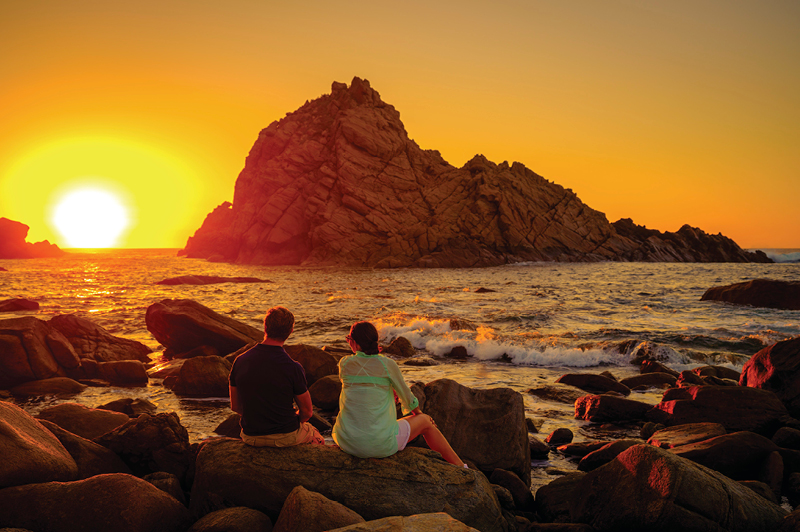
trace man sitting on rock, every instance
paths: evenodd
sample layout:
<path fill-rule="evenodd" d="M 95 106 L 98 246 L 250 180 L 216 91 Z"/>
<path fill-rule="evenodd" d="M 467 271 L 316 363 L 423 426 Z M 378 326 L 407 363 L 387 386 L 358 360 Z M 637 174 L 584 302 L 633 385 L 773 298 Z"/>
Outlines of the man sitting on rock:
<path fill-rule="evenodd" d="M 229 377 L 231 409 L 241 415 L 241 437 L 244 443 L 253 446 L 285 447 L 306 443 L 324 444 L 324 439 L 316 429 L 307 422 L 312 416 L 312 404 L 303 368 L 299 363 L 291 359 L 283 347 L 285 341 L 293 331 L 294 315 L 285 307 L 273 307 L 267 311 L 264 321 L 265 338 L 261 343 L 237 357 L 234 362 Z M 295 402 L 299 410 L 295 410 Z"/>

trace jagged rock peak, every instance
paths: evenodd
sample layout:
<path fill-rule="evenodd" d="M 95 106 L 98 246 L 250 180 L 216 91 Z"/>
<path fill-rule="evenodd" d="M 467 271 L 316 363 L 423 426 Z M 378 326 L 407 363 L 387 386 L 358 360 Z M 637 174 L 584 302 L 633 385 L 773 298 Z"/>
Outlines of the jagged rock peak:
<path fill-rule="evenodd" d="M 448 164 L 436 150 L 422 150 L 407 134 L 397 109 L 383 101 L 366 80 L 355 77 L 349 86 L 334 82 L 332 92 L 309 102 L 261 131 L 237 180 L 232 204 L 222 203 L 206 219 L 181 253 L 187 256 L 254 264 L 288 264 L 382 267 L 468 267 L 497 265 L 522 261 L 681 260 L 752 260 L 735 244 L 721 256 L 708 249 L 721 242 L 682 230 L 673 238 L 630 224 L 611 225 L 603 214 L 585 205 L 573 192 L 547 180 L 519 163 L 494 163 L 478 154 L 460 169 Z"/>

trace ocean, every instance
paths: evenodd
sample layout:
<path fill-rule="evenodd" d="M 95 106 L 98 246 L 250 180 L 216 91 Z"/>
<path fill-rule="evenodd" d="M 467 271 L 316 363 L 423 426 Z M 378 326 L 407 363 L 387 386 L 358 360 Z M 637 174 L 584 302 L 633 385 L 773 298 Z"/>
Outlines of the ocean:
<path fill-rule="evenodd" d="M 641 342 L 653 342 L 669 366 L 679 371 L 707 364 L 720 364 L 739 370 L 747 359 L 763 347 L 800 334 L 800 311 L 753 308 L 699 300 L 707 288 L 761 278 L 796 280 L 800 277 L 800 250 L 766 250 L 777 264 L 625 263 L 527 263 L 479 269 L 402 269 L 394 270 L 273 267 L 228 264 L 176 257 L 176 249 L 122 250 L 73 251 L 57 259 L 0 260 L 0 300 L 19 297 L 38 301 L 40 311 L 3 313 L 1 319 L 31 314 L 45 321 L 58 314 L 76 313 L 101 325 L 115 335 L 137 340 L 154 349 L 153 360 L 158 360 L 162 349 L 145 327 L 145 312 L 149 305 L 163 299 L 193 299 L 223 314 L 261 329 L 265 309 L 282 304 L 296 314 L 295 332 L 287 342 L 346 348 L 345 338 L 353 321 L 370 320 L 379 328 L 383 345 L 400 335 L 409 339 L 421 356 L 431 356 L 440 364 L 426 367 L 401 366 L 408 382 L 449 378 L 475 388 L 509 387 L 523 394 L 527 415 L 538 421 L 541 439 L 560 426 L 573 430 L 576 441 L 614 437 L 613 433 L 598 434 L 595 426 L 573 418 L 573 405 L 540 400 L 526 391 L 552 383 L 563 373 L 609 371 L 620 379 L 639 372 L 630 362 Z M 177 411 L 193 442 L 213 436 L 213 429 L 231 413 L 226 398 L 181 399 L 152 379 L 146 388 L 90 388 L 76 397 L 39 397 L 19 402 L 32 415 L 49 405 L 70 401 L 94 407 L 121 397 L 146 397 L 162 411 Z M 190 274 L 258 277 L 271 283 L 162 286 L 154 283 L 163 279 Z M 552 452 L 549 460 L 534 462 L 534 486 L 547 483 L 553 475 L 576 467 L 574 463 Z M 634 392 L 632 398 L 654 404 L 660 400 L 661 390 Z M 444 357 L 457 345 L 464 346 L 471 357 L 461 362 Z M 631 339 L 627 349 L 620 352 L 619 345 Z"/>

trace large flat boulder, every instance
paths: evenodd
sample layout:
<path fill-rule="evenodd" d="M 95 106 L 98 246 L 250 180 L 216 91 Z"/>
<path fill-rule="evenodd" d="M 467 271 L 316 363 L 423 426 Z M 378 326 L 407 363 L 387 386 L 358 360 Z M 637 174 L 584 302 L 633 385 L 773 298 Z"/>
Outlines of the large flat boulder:
<path fill-rule="evenodd" d="M 188 359 L 180 368 L 176 382 L 172 388 L 175 394 L 192 397 L 229 397 L 229 383 L 228 379 L 232 364 L 223 358 L 216 356 L 201 356 Z"/>
<path fill-rule="evenodd" d="M 701 297 L 701 301 L 722 301 L 740 305 L 749 305 L 757 307 L 773 308 L 791 310 L 800 310 L 800 281 L 787 281 L 768 279 L 755 279 L 750 281 L 709 288 Z"/>
<path fill-rule="evenodd" d="M 751 357 L 744 365 L 739 381 L 740 385 L 754 388 L 758 388 L 771 391 L 784 403 L 792 416 L 800 418 L 800 337 L 778 342 L 761 350 Z"/>
<path fill-rule="evenodd" d="M 279 449 L 249 447 L 239 440 L 222 439 L 207 442 L 197 457 L 195 478 L 191 496 L 191 509 L 199 516 L 226 506 L 245 506 L 259 510 L 276 520 L 285 501 L 296 486 L 301 486 L 342 504 L 368 520 L 392 516 L 406 516 L 419 513 L 444 512 L 459 520 L 484 532 L 505 531 L 505 524 L 494 491 L 485 476 L 478 472 L 456 467 L 439 459 L 437 454 L 427 450 L 410 448 L 384 459 L 363 459 L 351 456 L 334 446 L 303 445 Z"/>
<path fill-rule="evenodd" d="M 80 317 L 74 314 L 55 316 L 48 321 L 49 325 L 63 334 L 68 340 L 80 358 L 87 358 L 102 362 L 108 362 L 126 360 L 150 361 L 149 355 L 152 351 L 149 347 L 137 341 L 115 336 L 102 327 L 89 320 Z"/>
<path fill-rule="evenodd" d="M 13 487 L 0 490 L 0 527 L 23 528 L 41 532 L 184 532 L 191 523 L 191 518 L 187 509 L 175 499 L 144 480 L 125 474 L 118 473 L 99 475 L 83 480 L 71 482 L 50 482 Z"/>
<path fill-rule="evenodd" d="M 575 400 L 575 418 L 593 422 L 620 422 L 643 419 L 646 414 L 653 406 L 637 401 L 613 395 L 587 395 Z"/>
<path fill-rule="evenodd" d="M 749 489 L 717 472 L 653 446 L 643 444 L 631 447 L 607 464 L 584 475 L 573 492 L 570 513 L 573 521 L 589 524 L 599 531 L 645 530 L 652 532 L 673 532 L 678 530 L 744 532 L 772 532 L 778 528 L 787 512 Z"/>
<path fill-rule="evenodd" d="M 49 481 L 67 481 L 76 479 L 78 475 L 78 466 L 73 458 L 57 438 L 41 424 L 20 408 L 10 403 L 0 401 L 0 458 L 0 488 Z"/>
<path fill-rule="evenodd" d="M 52 328 L 45 322 L 31 316 L 0 320 L 0 353 L 4 353 L 0 360 L 0 389 L 7 389 L 28 381 L 66 376 L 66 370 L 79 367 L 80 361 L 70 342 L 58 331 Z"/>
<path fill-rule="evenodd" d="M 775 443 L 761 435 L 746 431 L 740 431 L 714 437 L 706 440 L 690 443 L 672 448 L 671 452 L 677 455 L 703 465 L 736 480 L 748 480 L 757 479 L 766 461 L 773 452 L 778 451 L 779 447 Z"/>
<path fill-rule="evenodd" d="M 53 423 L 45 420 L 38 421 L 57 438 L 76 462 L 78 470 L 74 480 L 85 479 L 99 474 L 116 473 L 131 473 L 131 471 L 120 458 L 117 454 L 104 447 L 70 432 Z"/>
<path fill-rule="evenodd" d="M 52 422 L 70 432 L 86 439 L 92 440 L 126 423 L 130 419 L 126 414 L 100 409 L 94 409 L 75 403 L 62 403 L 44 409 L 37 414 L 37 418 Z"/>
<path fill-rule="evenodd" d="M 426 384 L 422 390 L 420 405 L 423 411 L 434 419 L 438 427 L 461 459 L 471 463 L 488 474 L 498 468 L 513 472 L 530 486 L 530 450 L 523 398 L 521 394 L 509 388 L 477 389 L 464 386 L 451 379 L 439 379 Z"/>
<path fill-rule="evenodd" d="M 263 331 L 218 313 L 193 300 L 183 299 L 166 299 L 148 306 L 145 318 L 147 328 L 159 342 L 173 355 L 189 351 L 200 346 L 210 346 L 215 348 L 223 355 L 231 353 L 252 342 L 260 342 L 264 336 Z"/>

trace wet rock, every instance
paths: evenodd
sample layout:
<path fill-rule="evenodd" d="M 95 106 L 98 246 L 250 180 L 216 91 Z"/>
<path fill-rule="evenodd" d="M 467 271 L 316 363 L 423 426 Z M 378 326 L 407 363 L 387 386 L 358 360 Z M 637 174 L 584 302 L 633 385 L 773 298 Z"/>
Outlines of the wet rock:
<path fill-rule="evenodd" d="M 548 444 L 552 446 L 557 446 L 570 443 L 573 439 L 573 434 L 571 430 L 566 428 L 559 428 L 549 434 L 545 441 Z"/>
<path fill-rule="evenodd" d="M 0 389 L 7 389 L 28 381 L 66 376 L 66 370 L 79 367 L 80 361 L 69 341 L 58 331 L 50 327 L 44 322 L 32 316 L 0 320 L 0 351 L 3 355 L 0 359 Z"/>
<path fill-rule="evenodd" d="M 585 475 L 576 488 L 579 498 L 573 498 L 570 513 L 573 521 L 589 524 L 599 530 L 644 530 L 661 531 L 684 530 L 727 530 L 733 532 L 766 532 L 776 530 L 786 513 L 781 507 L 770 503 L 755 493 L 723 475 L 653 446 L 643 444 L 631 447 L 609 463 Z"/>
<path fill-rule="evenodd" d="M 170 376 L 177 377 L 183 364 L 185 363 L 186 359 L 173 359 L 159 364 L 147 370 L 148 377 L 153 378 L 159 378 L 163 379 Z"/>
<path fill-rule="evenodd" d="M 414 356 L 416 352 L 410 341 L 404 337 L 400 336 L 392 340 L 390 344 L 382 349 L 382 354 L 387 355 L 392 355 L 403 358 L 410 358 Z"/>
<path fill-rule="evenodd" d="M 216 312 L 192 300 L 184 299 L 166 299 L 148 306 L 145 318 L 147 328 L 159 342 L 172 354 L 182 353 L 203 345 L 212 346 L 222 353 L 231 353 L 252 342 L 260 342 L 265 335 L 262 331 Z"/>
<path fill-rule="evenodd" d="M 800 450 L 800 430 L 789 427 L 781 427 L 772 437 L 773 442 L 780 447 L 789 449 Z"/>
<path fill-rule="evenodd" d="M 621 380 L 620 383 L 631 389 L 642 387 L 648 388 L 655 387 L 667 387 L 675 385 L 677 380 L 675 376 L 666 373 L 658 372 L 654 372 L 650 373 L 646 373 L 636 376 L 626 378 Z"/>
<path fill-rule="evenodd" d="M 237 439 L 240 438 L 241 428 L 241 416 L 237 413 L 232 413 L 214 429 L 214 433 L 219 435 Z"/>
<path fill-rule="evenodd" d="M 320 494 L 306 489 L 302 486 L 297 486 L 291 491 L 282 508 L 274 528 L 274 532 L 321 532 L 335 529 L 358 523 L 366 522 L 363 517 L 343 505 Z"/>
<path fill-rule="evenodd" d="M 668 449 L 703 441 L 728 433 L 722 424 L 707 422 L 709 423 L 695 423 L 678 425 L 673 427 L 663 429 L 656 432 L 648 439 L 647 443 L 664 449 Z"/>
<path fill-rule="evenodd" d="M 330 375 L 317 380 L 314 384 L 309 387 L 309 392 L 314 405 L 323 410 L 338 410 L 339 406 L 339 400 L 342 390 L 342 384 L 338 375 Z"/>
<path fill-rule="evenodd" d="M 531 388 L 525 392 L 539 398 L 545 400 L 568 404 L 573 404 L 581 397 L 585 396 L 585 391 L 572 386 L 560 385 L 555 386 L 550 385 L 535 388 Z"/>
<path fill-rule="evenodd" d="M 329 532 L 437 532 L 478 532 L 475 528 L 469 526 L 443 512 L 434 513 L 387 517 L 336 529 Z"/>
<path fill-rule="evenodd" d="M 478 389 L 469 388 L 449 379 L 439 379 L 425 385 L 423 411 L 434 419 L 438 427 L 459 456 L 483 471 L 492 471 L 497 468 L 508 470 L 516 474 L 528 484 L 530 480 L 530 456 L 528 435 L 525 423 L 525 409 L 522 395 L 508 388 Z"/>
<path fill-rule="evenodd" d="M 228 379 L 232 365 L 224 358 L 213 356 L 189 358 L 180 368 L 177 380 L 172 388 L 175 394 L 192 397 L 229 397 L 229 383 Z"/>
<path fill-rule="evenodd" d="M 118 473 L 97 476 L 74 482 L 50 482 L 13 487 L 0 490 L 0 527 L 21 527 L 42 532 L 184 532 L 191 522 L 189 511 L 176 500 L 145 481 L 130 475 Z"/>
<path fill-rule="evenodd" d="M 698 386 L 702 386 L 707 384 L 705 380 L 694 372 L 690 370 L 683 370 L 676 381 L 676 385 L 680 387 Z"/>
<path fill-rule="evenodd" d="M 715 422 L 722 424 L 729 432 L 746 430 L 769 436 L 787 422 L 788 414 L 782 402 L 770 391 L 747 387 L 705 386 L 693 386 L 684 388 L 675 388 L 665 391 L 662 401 L 646 414 L 650 421 L 662 423 L 668 427 L 690 423 Z"/>
<path fill-rule="evenodd" d="M 535 504 L 537 513 L 544 523 L 571 523 L 570 506 L 573 499 L 581 495 L 576 490 L 586 473 L 582 472 L 573 472 L 558 478 L 537 490 L 535 496 Z"/>
<path fill-rule="evenodd" d="M 17 221 L 13 221 L 4 217 L 0 219 L 0 259 L 19 259 L 36 258 L 59 257 L 65 253 L 54 244 L 44 241 L 33 243 L 26 242 L 29 226 Z"/>
<path fill-rule="evenodd" d="M 485 287 L 483 287 L 479 287 L 472 292 L 477 293 L 492 293 L 497 291 L 493 289 L 483 288 Z"/>
<path fill-rule="evenodd" d="M 670 362 L 680 358 L 675 350 L 668 346 L 657 344 L 647 341 L 637 344 L 630 354 L 631 356 L 630 362 L 632 365 L 645 366 L 647 362 L 658 362 L 660 367 L 666 367 L 660 362 Z"/>
<path fill-rule="evenodd" d="M 450 352 L 445 355 L 446 357 L 460 360 L 464 360 L 470 357 L 467 351 L 466 347 L 458 345 L 453 347 Z"/>
<path fill-rule="evenodd" d="M 361 459 L 351 456 L 332 446 L 303 445 L 279 449 L 250 447 L 237 440 L 224 439 L 205 443 L 197 458 L 196 473 L 191 496 L 191 509 L 199 516 L 218 509 L 220 504 L 246 506 L 263 512 L 275 520 L 284 502 L 293 488 L 298 485 L 341 503 L 366 519 L 377 519 L 390 516 L 447 510 L 450 515 L 484 532 L 505 531 L 505 523 L 490 484 L 479 472 L 456 467 L 440 460 L 432 451 L 412 447 L 385 459 Z"/>
<path fill-rule="evenodd" d="M 39 310 L 39 303 L 37 302 L 22 298 L 16 298 L 14 299 L 9 299 L 0 301 L 0 312 L 32 311 Z"/>
<path fill-rule="evenodd" d="M 92 440 L 126 423 L 130 419 L 126 415 L 101 409 L 92 409 L 76 403 L 63 403 L 43 409 L 36 417 L 53 423 L 72 433 L 89 440 Z"/>
<path fill-rule="evenodd" d="M 47 322 L 49 326 L 61 332 L 68 340 L 79 357 L 92 359 L 98 362 L 108 362 L 128 360 L 137 360 L 141 362 L 150 362 L 149 355 L 152 351 L 149 347 L 137 341 L 114 336 L 105 329 L 89 320 L 71 314 L 55 316 Z"/>
<path fill-rule="evenodd" d="M 488 480 L 493 484 L 501 486 L 508 490 L 512 496 L 515 509 L 523 511 L 535 511 L 534 504 L 534 498 L 529 486 L 516 475 L 508 471 L 498 468 L 493 471 Z"/>
<path fill-rule="evenodd" d="M 309 386 L 318 380 L 329 375 L 338 375 L 338 362 L 344 357 L 309 345 L 298 344 L 296 345 L 283 346 L 291 358 L 302 365 L 306 375 L 306 379 Z"/>
<path fill-rule="evenodd" d="M 624 440 L 618 440 L 610 442 L 599 448 L 589 453 L 582 458 L 578 465 L 578 470 L 586 472 L 595 470 L 599 467 L 608 463 L 624 451 L 633 446 L 641 444 L 641 440 L 626 439 Z"/>
<path fill-rule="evenodd" d="M 420 356 L 405 360 L 403 363 L 405 365 L 419 367 L 427 367 L 436 366 L 440 363 L 430 357 L 424 356 Z"/>
<path fill-rule="evenodd" d="M 146 368 L 143 363 L 137 360 L 119 360 L 121 361 L 101 362 L 97 364 L 98 373 L 101 378 L 113 384 L 124 386 L 147 386 L 149 379 Z"/>
<path fill-rule="evenodd" d="M 701 301 L 722 301 L 739 305 L 748 305 L 756 307 L 761 307 L 791 310 L 800 310 L 800 282 L 765 279 L 756 279 L 750 281 L 723 286 L 709 288 L 701 297 Z"/>
<path fill-rule="evenodd" d="M 449 321 L 450 329 L 453 331 L 477 331 L 477 326 L 472 322 L 468 320 L 460 318 L 451 318 Z"/>
<path fill-rule="evenodd" d="M 724 366 L 712 365 L 706 365 L 692 369 L 693 372 L 702 377 L 706 377 L 710 376 L 722 379 L 728 379 L 737 382 L 740 380 L 741 374 L 736 370 Z"/>
<path fill-rule="evenodd" d="M 641 364 L 640 372 L 643 374 L 654 373 L 663 373 L 674 376 L 676 380 L 680 373 L 676 371 L 655 360 L 643 360 Z"/>
<path fill-rule="evenodd" d="M 183 480 L 193 460 L 194 456 L 189 444 L 188 431 L 181 425 L 177 414 L 170 412 L 157 414 L 153 416 L 143 414 L 136 419 L 130 419 L 124 424 L 96 439 L 95 442 L 113 451 L 139 476 L 161 471 L 173 474 Z"/>
<path fill-rule="evenodd" d="M 617 392 L 625 396 L 630 395 L 631 391 L 628 387 L 616 381 L 605 376 L 593 374 L 564 374 L 556 382 L 576 387 L 588 392 L 595 393 L 602 393 L 610 391 Z"/>
<path fill-rule="evenodd" d="M 651 405 L 637 401 L 611 395 L 589 395 L 582 397 L 575 402 L 575 418 L 597 423 L 608 422 L 617 422 L 643 419 L 648 412 L 652 409 Z"/>
<path fill-rule="evenodd" d="M 164 492 L 178 500 L 181 504 L 186 505 L 186 499 L 181 484 L 180 480 L 175 474 L 160 471 L 145 475 L 143 479 Z"/>
<path fill-rule="evenodd" d="M 800 417 L 800 337 L 778 342 L 759 351 L 744 365 L 739 382 L 741 386 L 764 389 L 775 393 L 793 416 Z"/>
<path fill-rule="evenodd" d="M 760 435 L 746 431 L 741 431 L 718 436 L 705 440 L 674 447 L 670 450 L 675 454 L 720 472 L 730 478 L 737 480 L 757 479 L 765 460 L 779 448 L 770 440 Z"/>
<path fill-rule="evenodd" d="M 176 277 L 164 279 L 155 283 L 157 285 L 202 285 L 226 283 L 270 283 L 273 281 L 251 277 L 231 277 L 200 275 L 185 275 Z"/>
<path fill-rule="evenodd" d="M 76 381 L 66 377 L 53 377 L 53 378 L 31 381 L 21 384 L 10 389 L 11 393 L 16 396 L 26 396 L 59 395 L 72 395 L 79 394 L 88 387 Z"/>
<path fill-rule="evenodd" d="M 650 439 L 657 431 L 665 429 L 665 425 L 661 424 L 662 423 L 645 422 L 640 431 L 640 437 L 645 440 Z"/>
<path fill-rule="evenodd" d="M 0 401 L 0 475 L 0 488 L 41 482 L 74 480 L 78 474 L 78 466 L 73 458 L 55 436 L 42 425 L 16 405 Z"/>
<path fill-rule="evenodd" d="M 206 515 L 195 523 L 187 532 L 269 532 L 275 530 L 270 519 L 266 515 L 259 511 L 244 507 L 235 507 L 216 511 Z"/>
<path fill-rule="evenodd" d="M 589 441 L 585 442 L 576 442 L 557 446 L 558 451 L 568 456 L 584 457 L 590 453 L 603 447 L 610 442 L 605 441 Z"/>
<path fill-rule="evenodd" d="M 38 420 L 42 425 L 56 437 L 75 461 L 77 468 L 77 475 L 69 480 L 79 480 L 102 474 L 115 473 L 132 473 L 129 469 L 115 453 L 91 441 L 74 434 L 47 420 Z"/>
<path fill-rule="evenodd" d="M 121 398 L 99 406 L 97 408 L 123 413 L 132 418 L 136 418 L 143 413 L 153 414 L 157 411 L 158 407 L 147 399 L 137 398 Z"/>
<path fill-rule="evenodd" d="M 529 433 L 539 433 L 539 427 L 542 427 L 543 421 L 537 422 L 534 418 L 526 417 L 525 422 L 526 427 Z"/>
<path fill-rule="evenodd" d="M 546 459 L 549 455 L 550 450 L 550 446 L 533 435 L 529 435 L 529 443 L 530 453 L 531 459 Z"/>

